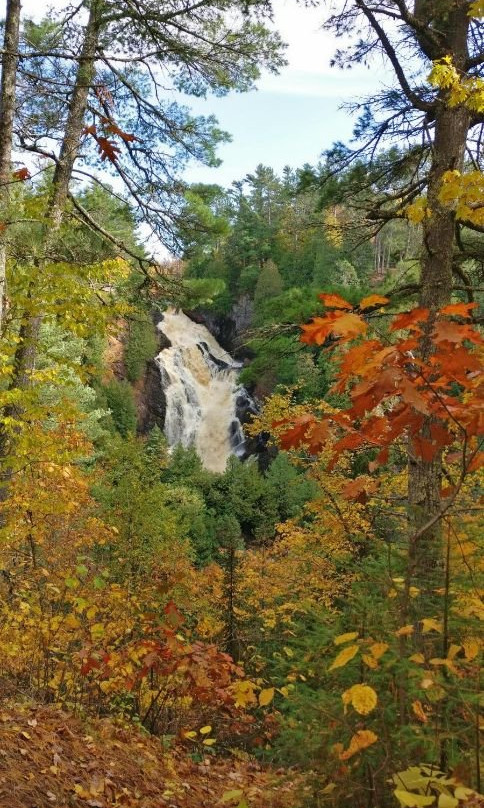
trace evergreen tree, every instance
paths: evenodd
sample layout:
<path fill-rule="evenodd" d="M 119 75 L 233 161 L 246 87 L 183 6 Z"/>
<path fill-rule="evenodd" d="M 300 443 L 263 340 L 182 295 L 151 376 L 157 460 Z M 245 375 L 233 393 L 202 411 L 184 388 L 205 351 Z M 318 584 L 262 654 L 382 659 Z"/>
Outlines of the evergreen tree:
<path fill-rule="evenodd" d="M 272 260 L 268 260 L 264 265 L 259 275 L 254 292 L 254 301 L 256 306 L 260 307 L 264 302 L 280 295 L 283 290 L 283 282 L 277 266 Z"/>

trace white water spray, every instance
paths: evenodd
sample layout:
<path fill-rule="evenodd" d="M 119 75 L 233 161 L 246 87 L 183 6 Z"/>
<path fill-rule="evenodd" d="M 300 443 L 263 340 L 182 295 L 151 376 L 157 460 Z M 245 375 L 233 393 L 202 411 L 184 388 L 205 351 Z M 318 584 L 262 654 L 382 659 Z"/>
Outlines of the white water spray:
<path fill-rule="evenodd" d="M 186 447 L 194 446 L 205 467 L 211 471 L 223 472 L 230 454 L 242 454 L 244 450 L 244 436 L 241 424 L 237 416 L 237 398 L 247 393 L 238 384 L 238 373 L 240 366 L 218 343 L 205 326 L 195 323 L 182 312 L 168 309 L 158 327 L 169 340 L 172 346 L 162 350 L 156 359 L 160 369 L 166 401 L 165 433 L 170 446 L 181 444 Z"/>

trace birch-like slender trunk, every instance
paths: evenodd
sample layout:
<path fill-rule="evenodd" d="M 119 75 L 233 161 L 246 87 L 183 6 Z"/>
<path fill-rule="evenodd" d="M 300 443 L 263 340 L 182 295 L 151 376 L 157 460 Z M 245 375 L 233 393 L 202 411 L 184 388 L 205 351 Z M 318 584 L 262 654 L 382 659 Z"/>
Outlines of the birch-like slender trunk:
<path fill-rule="evenodd" d="M 7 0 L 5 28 L 1 63 L 2 67 L 0 91 L 0 336 L 3 328 L 6 287 L 7 235 L 7 227 L 4 222 L 4 217 L 7 211 L 10 197 L 11 169 L 14 120 L 15 119 L 17 74 L 21 7 L 20 0 Z"/>

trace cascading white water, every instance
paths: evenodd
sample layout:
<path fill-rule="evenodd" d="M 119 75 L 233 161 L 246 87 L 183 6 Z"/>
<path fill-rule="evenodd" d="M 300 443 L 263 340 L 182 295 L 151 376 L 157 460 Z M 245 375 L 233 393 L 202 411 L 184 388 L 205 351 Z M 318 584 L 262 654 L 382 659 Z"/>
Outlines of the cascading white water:
<path fill-rule="evenodd" d="M 238 371 L 240 367 L 218 343 L 205 326 L 195 323 L 182 312 L 169 309 L 163 314 L 163 318 L 158 327 L 169 340 L 172 346 L 162 350 L 156 359 L 160 369 L 166 401 L 165 433 L 170 446 L 181 444 L 186 447 L 194 446 L 205 467 L 211 471 L 223 472 L 230 454 L 242 454 L 244 449 L 244 436 L 241 424 L 237 416 L 237 399 L 244 391 L 238 384 Z"/>

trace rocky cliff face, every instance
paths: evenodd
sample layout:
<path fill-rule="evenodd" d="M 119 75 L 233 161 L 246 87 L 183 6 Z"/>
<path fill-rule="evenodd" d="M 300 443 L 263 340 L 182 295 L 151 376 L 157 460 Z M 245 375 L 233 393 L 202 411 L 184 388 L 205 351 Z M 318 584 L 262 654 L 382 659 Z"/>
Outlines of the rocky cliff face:
<path fill-rule="evenodd" d="M 156 425 L 163 431 L 166 413 L 166 397 L 163 389 L 160 369 L 154 357 L 147 361 L 143 377 L 136 383 L 134 390 L 138 416 L 137 432 L 141 435 L 145 435 Z M 162 314 L 156 310 L 153 314 L 153 326 L 156 332 L 157 340 L 157 353 L 172 344 L 167 338 L 157 327 L 162 318 Z"/>
<path fill-rule="evenodd" d="M 200 308 L 186 312 L 189 317 L 195 322 L 203 325 L 210 331 L 222 348 L 232 355 L 236 360 L 241 361 L 252 358 L 252 352 L 244 343 L 244 335 L 251 326 L 253 318 L 253 303 L 248 296 L 242 296 L 234 305 L 229 314 L 215 313 L 207 309 Z"/>

